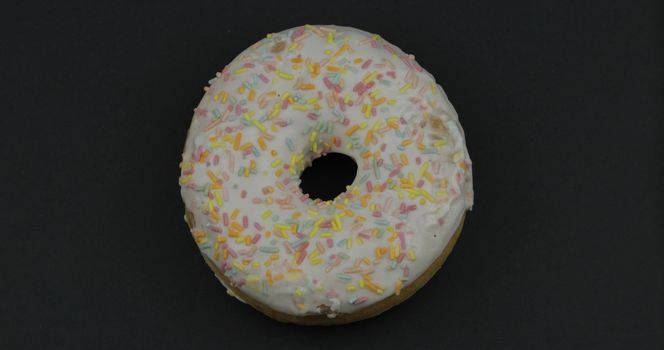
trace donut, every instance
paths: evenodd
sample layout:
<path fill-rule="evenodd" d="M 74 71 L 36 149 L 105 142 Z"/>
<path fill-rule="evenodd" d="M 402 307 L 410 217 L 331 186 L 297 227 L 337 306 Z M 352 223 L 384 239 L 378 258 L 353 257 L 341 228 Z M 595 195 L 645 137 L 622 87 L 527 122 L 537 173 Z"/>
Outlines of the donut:
<path fill-rule="evenodd" d="M 307 25 L 271 34 L 249 47 L 210 80 L 200 104 L 195 108 L 183 151 L 179 180 L 188 227 L 202 255 L 228 293 L 276 320 L 307 325 L 343 324 L 375 316 L 408 298 L 428 281 L 441 266 L 458 238 L 466 212 L 473 204 L 471 162 L 456 112 L 436 80 L 410 56 L 380 37 L 351 27 Z M 354 181 L 332 201 L 308 197 L 300 188 L 300 175 L 316 158 L 337 152 L 351 157 L 359 167 Z"/>

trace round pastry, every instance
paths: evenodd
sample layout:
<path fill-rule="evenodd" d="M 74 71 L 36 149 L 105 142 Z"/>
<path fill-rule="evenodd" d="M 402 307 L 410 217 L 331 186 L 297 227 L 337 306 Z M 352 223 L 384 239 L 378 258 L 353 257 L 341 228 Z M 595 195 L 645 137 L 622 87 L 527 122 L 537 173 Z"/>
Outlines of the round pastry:
<path fill-rule="evenodd" d="M 413 58 L 377 35 L 348 27 L 306 25 L 270 35 L 251 46 L 211 79 L 194 114 L 184 149 L 180 181 L 186 212 L 185 218 L 204 257 L 228 292 L 276 320 L 305 324 L 341 324 L 374 316 L 406 299 L 427 282 L 444 261 L 459 236 L 465 213 L 473 203 L 471 164 L 458 118 L 441 87 Z M 308 197 L 299 187 L 301 173 L 316 158 L 331 152 L 349 155 L 358 165 L 357 175 L 345 192 L 328 201 Z"/>

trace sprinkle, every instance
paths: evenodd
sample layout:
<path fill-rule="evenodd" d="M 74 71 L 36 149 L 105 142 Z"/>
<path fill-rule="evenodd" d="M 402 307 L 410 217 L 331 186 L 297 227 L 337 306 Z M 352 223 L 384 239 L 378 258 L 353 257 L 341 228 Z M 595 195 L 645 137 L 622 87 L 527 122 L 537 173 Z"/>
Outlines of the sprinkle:
<path fill-rule="evenodd" d="M 402 283 L 400 279 L 398 279 L 395 284 L 395 295 L 399 296 L 401 291 L 402 285 Z"/>
<path fill-rule="evenodd" d="M 293 79 L 293 75 L 286 73 L 280 70 L 276 70 L 275 72 L 278 77 L 288 80 L 292 80 Z"/>

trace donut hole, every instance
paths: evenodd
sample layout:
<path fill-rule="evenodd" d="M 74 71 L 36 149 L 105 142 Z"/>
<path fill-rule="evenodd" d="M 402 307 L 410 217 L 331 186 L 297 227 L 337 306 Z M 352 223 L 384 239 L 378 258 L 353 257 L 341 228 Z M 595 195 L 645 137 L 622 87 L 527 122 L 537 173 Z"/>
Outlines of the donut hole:
<path fill-rule="evenodd" d="M 356 176 L 358 166 L 352 157 L 339 153 L 329 153 L 321 157 L 314 159 L 310 166 L 304 169 L 300 177 L 300 188 L 304 194 L 308 194 L 311 199 L 319 199 L 323 201 L 332 200 L 342 193 L 346 191 L 346 187 L 352 184 Z"/>

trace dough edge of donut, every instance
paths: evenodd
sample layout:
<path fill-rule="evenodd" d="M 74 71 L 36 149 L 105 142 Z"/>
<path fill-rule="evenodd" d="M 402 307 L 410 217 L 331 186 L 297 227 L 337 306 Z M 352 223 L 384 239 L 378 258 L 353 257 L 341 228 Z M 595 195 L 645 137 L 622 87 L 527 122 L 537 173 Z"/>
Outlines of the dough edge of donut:
<path fill-rule="evenodd" d="M 467 210 L 462 215 L 456 230 L 441 253 L 426 270 L 411 283 L 401 289 L 400 295 L 393 294 L 378 302 L 352 313 L 336 313 L 334 317 L 330 317 L 324 314 L 318 315 L 293 315 L 275 310 L 251 297 L 240 289 L 233 286 L 231 282 L 207 256 L 201 254 L 205 261 L 225 288 L 230 291 L 229 295 L 249 305 L 263 314 L 277 321 L 305 326 L 327 326 L 342 325 L 375 317 L 408 299 L 427 283 L 443 265 L 453 249 L 461 233 L 465 220 Z"/>

